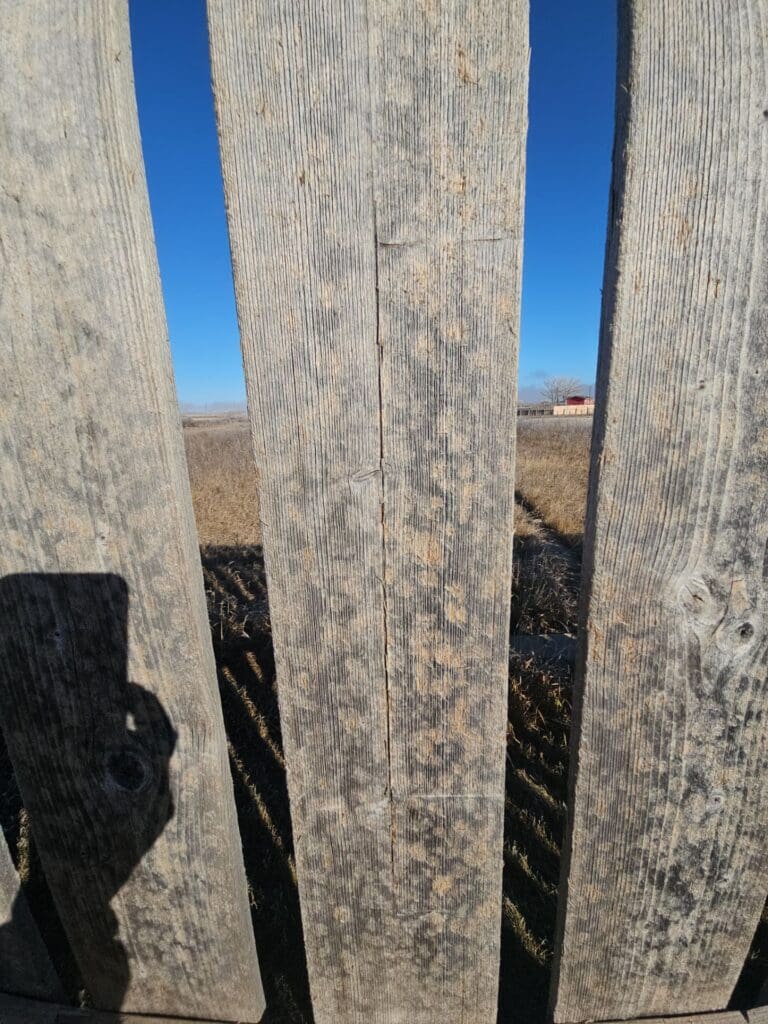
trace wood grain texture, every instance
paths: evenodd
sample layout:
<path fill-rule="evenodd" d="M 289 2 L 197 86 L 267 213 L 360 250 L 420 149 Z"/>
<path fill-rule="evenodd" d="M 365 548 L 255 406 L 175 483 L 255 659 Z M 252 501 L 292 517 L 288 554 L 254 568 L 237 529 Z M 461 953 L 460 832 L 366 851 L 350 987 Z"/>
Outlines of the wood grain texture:
<path fill-rule="evenodd" d="M 768 1007 L 761 1006 L 746 1011 L 732 1010 L 707 1012 L 699 1014 L 688 1014 L 674 1015 L 670 1017 L 648 1018 L 642 1018 L 643 1024 L 765 1024 L 768 1019 Z"/>
<path fill-rule="evenodd" d="M 169 1017 L 163 1017 L 118 1013 L 103 1012 L 89 1009 L 79 1009 L 0 994 L 0 1024 L 167 1024 Z M 174 1024 L 218 1024 L 219 1019 L 209 1020 L 173 1017 Z"/>
<path fill-rule="evenodd" d="M 9 992 L 30 997 L 52 1000 L 63 1000 L 63 992 L 20 885 L 20 881 L 5 839 L 0 834 L 0 992 Z"/>
<path fill-rule="evenodd" d="M 501 907 L 501 873 L 519 305 L 528 60 L 528 0 L 426 3 L 399 1 L 370 5 L 374 201 L 377 239 L 378 337 L 380 347 L 385 595 L 395 901 L 413 946 L 402 946 L 399 975 L 411 976 L 425 1022 L 434 1020 L 436 1006 L 451 1020 L 496 1020 Z"/>
<path fill-rule="evenodd" d="M 726 1006 L 752 939 L 768 890 L 768 746 L 764 717 L 767 705 L 768 406 L 765 397 L 768 362 L 768 227 L 765 186 L 768 169 L 768 6 L 764 0 L 626 0 L 621 6 L 618 116 L 585 569 L 585 631 L 577 688 L 575 769 L 554 1004 L 556 1021 L 603 1020 L 716 1010 Z"/>
<path fill-rule="evenodd" d="M 0 448 L 2 459 L 0 502 L 0 704 L 4 731 L 47 878 L 87 986 L 99 1007 L 257 1021 L 263 1008 L 183 451 L 137 125 L 125 0 L 48 0 L 32 5 L 3 0 L 0 45 L 0 335 Z"/>
<path fill-rule="evenodd" d="M 526 3 L 377 4 L 313 2 L 258 5 L 208 0 L 213 72 L 254 447 L 260 472 L 263 526 L 303 917 L 315 1019 L 326 1022 L 432 1022 L 437 1006 L 447 1019 L 475 1022 L 495 1020 L 500 925 L 503 759 L 511 558 L 514 414 L 528 48 Z"/>
<path fill-rule="evenodd" d="M 167 1018 L 105 1013 L 89 1010 L 77 1010 L 29 1000 L 0 995 L 0 1024 L 162 1024 Z M 736 1011 L 651 1019 L 644 1024 L 765 1024 L 767 1015 L 764 1007 L 744 1013 Z M 176 1018 L 177 1024 L 192 1024 L 191 1021 Z M 216 1024 L 210 1021 L 199 1021 L 195 1024 Z"/>

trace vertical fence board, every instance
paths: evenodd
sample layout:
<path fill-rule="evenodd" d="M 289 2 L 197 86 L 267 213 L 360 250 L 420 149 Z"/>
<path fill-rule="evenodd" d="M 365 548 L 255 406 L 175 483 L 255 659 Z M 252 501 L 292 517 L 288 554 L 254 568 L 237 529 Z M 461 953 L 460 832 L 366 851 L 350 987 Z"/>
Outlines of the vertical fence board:
<path fill-rule="evenodd" d="M 374 231 L 370 186 L 369 105 L 365 5 L 360 3 L 281 2 L 262 4 L 223 1 L 208 3 L 212 62 L 237 299 L 255 454 L 260 474 L 260 504 L 303 923 L 316 1022 L 388 1021 L 387 1001 L 399 998 L 391 986 L 391 866 L 386 693 Z"/>
<path fill-rule="evenodd" d="M 458 1021 L 495 1019 L 500 921 L 503 757 L 511 554 L 514 418 L 527 48 L 526 4 L 454 4 L 445 9 L 397 4 L 237 3 L 209 0 L 212 62 L 251 421 L 260 473 L 263 524 L 306 945 L 316 1021 L 432 1022 L 436 1011 Z"/>
<path fill-rule="evenodd" d="M 19 878 L 4 838 L 0 834 L 0 992 L 8 992 L 30 997 L 52 1000 L 61 1000 L 63 995 L 61 987 L 20 885 Z"/>
<path fill-rule="evenodd" d="M 395 898 L 397 913 L 408 918 L 414 947 L 403 950 L 401 972 L 411 971 L 414 990 L 423 992 L 425 1017 L 441 1005 L 448 1019 L 496 1020 L 501 911 L 501 871 L 519 303 L 528 57 L 528 0 L 477 0 L 415 6 L 408 0 L 388 0 L 371 6 L 371 67 L 382 421 L 383 513 Z"/>
<path fill-rule="evenodd" d="M 132 78 L 127 6 L 124 0 L 47 0 L 33 5 L 4 2 L 0 57 L 0 216 L 2 224 L 0 291 L 0 449 L 3 453 L 0 570 L 0 702 L 7 741 L 49 884 L 88 988 L 99 1007 L 256 1021 L 263 1008 L 195 537 L 140 147 Z"/>
<path fill-rule="evenodd" d="M 764 0 L 625 0 L 622 5 L 614 198 L 608 248 L 588 534 L 585 554 L 586 622 L 576 709 L 578 744 L 554 997 L 556 1021 L 638 1017 L 714 1010 L 727 1005 L 766 897 L 768 798 L 767 690 L 768 408 L 765 397 L 768 368 L 768 282 L 765 185 L 768 168 L 767 6 Z"/>
<path fill-rule="evenodd" d="M 89 1009 L 78 1009 L 0 994 L 0 1024 L 168 1024 L 169 1018 L 165 1017 L 106 1012 Z M 222 1024 L 217 1020 L 208 1020 L 173 1017 L 174 1024 Z M 728 1021 L 722 1024 L 732 1024 Z"/>

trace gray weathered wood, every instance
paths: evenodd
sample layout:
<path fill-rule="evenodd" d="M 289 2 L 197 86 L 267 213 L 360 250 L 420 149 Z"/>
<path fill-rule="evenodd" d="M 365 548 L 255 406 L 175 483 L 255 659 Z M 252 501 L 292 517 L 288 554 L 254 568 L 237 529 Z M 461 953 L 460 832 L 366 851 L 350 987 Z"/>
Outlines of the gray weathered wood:
<path fill-rule="evenodd" d="M 397 1 L 370 5 L 370 66 L 381 395 L 385 606 L 395 900 L 402 930 L 394 976 L 409 978 L 423 1020 L 434 1021 L 437 1006 L 447 1020 L 492 1021 L 496 1020 L 501 903 L 501 874 L 518 337 L 528 62 L 528 0 L 459 0 L 438 4 Z"/>
<path fill-rule="evenodd" d="M 125 0 L 46 0 L 32 4 L 0 0 L 0 223 L 0 449 L 2 456 L 0 507 L 0 709 L 9 748 L 51 890 L 89 990 L 99 1007 L 255 1021 L 263 1007 L 208 627 L 139 141 Z"/>
<path fill-rule="evenodd" d="M 684 1014 L 653 1018 L 641 1018 L 636 1024 L 650 1024 L 768 1024 L 768 1007 L 759 1007 L 745 1012 L 737 1010 L 714 1011 L 697 1014 Z M 606 1024 L 618 1024 L 626 1019 L 621 1017 L 618 1021 L 606 1022 Z"/>
<path fill-rule="evenodd" d="M 765 0 L 625 0 L 621 6 L 619 86 L 612 215 L 609 234 L 588 534 L 585 553 L 586 626 L 577 688 L 575 773 L 554 1003 L 557 1022 L 716 1011 L 726 1005 L 749 947 L 768 890 L 768 736 L 766 732 L 768 637 L 766 582 L 768 542 L 768 211 L 764 184 L 768 178 L 768 5 Z"/>
<path fill-rule="evenodd" d="M 19 879 L 4 837 L 0 833 L 0 992 L 10 992 L 26 996 L 51 1000 L 63 1000 L 63 992 L 20 885 Z"/>
<path fill-rule="evenodd" d="M 163 1024 L 166 1018 L 104 1013 L 90 1010 L 71 1009 L 29 1000 L 0 995 L 0 1024 Z M 765 1024 L 766 1018 L 765 1007 L 745 1013 L 735 1011 L 644 1020 L 642 1024 L 748 1024 Z M 187 1020 L 176 1019 L 178 1024 L 193 1024 Z M 195 1024 L 216 1024 L 210 1021 L 196 1021 Z"/>
<path fill-rule="evenodd" d="M 261 480 L 262 514 L 305 938 L 317 1022 L 432 1022 L 436 1014 L 470 1023 L 495 1020 L 500 922 L 503 759 L 511 558 L 514 419 L 527 70 L 527 5 L 523 0 L 444 4 L 279 2 L 271 4 L 209 0 L 212 60 L 251 420 Z"/>
<path fill-rule="evenodd" d="M 745 1012 L 735 1010 L 717 1011 L 698 1014 L 681 1014 L 668 1017 L 648 1018 L 641 1018 L 643 1024 L 765 1024 L 768 1019 L 767 1007 L 759 1007 Z M 607 1024 L 619 1024 L 618 1020 Z"/>
<path fill-rule="evenodd" d="M 59 1024 L 58 1015 L 60 1007 L 52 1003 L 39 1002 L 23 999 L 8 995 L 0 994 L 0 1024 Z"/>
<path fill-rule="evenodd" d="M 87 1009 L 79 1009 L 0 994 L 0 1024 L 168 1024 L 169 1018 L 165 1017 L 103 1012 Z M 219 1019 L 209 1020 L 173 1017 L 174 1024 L 216 1024 Z"/>

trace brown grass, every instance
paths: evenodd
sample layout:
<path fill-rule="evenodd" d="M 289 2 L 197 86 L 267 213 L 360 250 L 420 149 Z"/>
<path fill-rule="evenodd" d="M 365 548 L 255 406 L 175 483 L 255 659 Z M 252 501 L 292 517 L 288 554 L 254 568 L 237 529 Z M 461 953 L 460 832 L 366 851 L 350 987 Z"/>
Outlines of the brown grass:
<path fill-rule="evenodd" d="M 515 1020 L 544 1024 L 553 947 L 561 849 L 565 827 L 571 703 L 571 660 L 516 649 L 514 638 L 556 640 L 575 635 L 581 541 L 586 491 L 589 433 L 585 423 L 520 422 L 515 551 L 511 616 L 512 648 L 510 654 L 499 1024 Z M 312 1020 L 297 887 L 266 582 L 260 539 L 257 482 L 245 420 L 194 422 L 185 433 L 213 641 L 254 924 L 271 1024 L 309 1024 Z M 24 886 L 60 971 L 74 994 L 78 979 L 43 876 L 11 770 L 0 745 L 0 821 L 24 875 Z M 763 922 L 740 986 L 741 1003 L 748 1003 L 768 947 L 768 924 Z"/>
<path fill-rule="evenodd" d="M 203 547 L 211 545 L 248 546 L 262 543 L 259 514 L 258 477 L 253 458 L 249 428 L 246 419 L 233 419 L 208 423 L 198 419 L 186 422 L 184 434 L 193 504 L 200 543 Z"/>
<path fill-rule="evenodd" d="M 519 422 L 516 477 L 516 487 L 523 500 L 535 509 L 551 529 L 574 546 L 580 546 L 584 528 L 589 462 L 589 448 L 591 436 L 591 418 L 577 418 L 571 419 L 523 419 Z"/>
<path fill-rule="evenodd" d="M 186 436 L 194 503 L 203 550 L 205 580 L 251 895 L 265 985 L 275 1020 L 309 1020 L 309 1006 L 285 780 L 266 588 L 253 495 L 257 486 L 246 423 L 188 428 Z M 564 829 L 570 710 L 570 662 L 513 652 L 510 659 L 502 933 L 501 1021 L 522 1016 L 532 1024 L 545 1019 L 548 980 L 554 940 L 560 849 Z M 589 433 L 558 425 L 531 430 L 527 423 L 521 434 L 519 455 L 530 478 L 536 480 L 536 467 L 553 478 L 532 495 L 526 489 L 517 508 L 511 627 L 513 634 L 573 635 L 576 628 L 578 555 L 556 535 L 562 531 L 577 548 L 583 514 L 572 491 L 567 511 L 557 504 L 574 474 L 585 481 Z"/>
<path fill-rule="evenodd" d="M 215 418 L 198 417 L 186 419 L 184 433 L 194 508 L 201 547 L 261 544 L 258 494 L 258 476 L 253 460 L 248 422 L 242 417 Z M 540 420 L 526 419 L 519 422 L 516 483 L 519 499 L 524 503 L 516 511 L 515 533 L 518 537 L 540 536 L 542 524 L 578 547 L 583 532 L 586 498 L 591 419 L 557 420 L 549 418 Z"/>
<path fill-rule="evenodd" d="M 193 495 L 201 540 L 210 614 L 258 944 L 273 1021 L 311 1021 L 284 768 L 264 567 L 258 544 L 260 535 L 255 494 L 257 484 L 245 422 L 186 431 Z M 545 1021 L 558 892 L 560 851 L 565 829 L 571 709 L 572 662 L 517 652 L 513 646 L 510 657 L 505 816 L 500 1023 L 521 1018 L 532 1024 Z M 524 420 L 519 423 L 515 553 L 511 616 L 512 636 L 564 637 L 576 634 L 581 541 L 584 527 L 591 422 L 583 421 Z M 742 995 L 751 989 L 764 955 L 755 947 L 740 987 Z M 764 922 L 757 940 L 765 947 L 768 936 Z"/>

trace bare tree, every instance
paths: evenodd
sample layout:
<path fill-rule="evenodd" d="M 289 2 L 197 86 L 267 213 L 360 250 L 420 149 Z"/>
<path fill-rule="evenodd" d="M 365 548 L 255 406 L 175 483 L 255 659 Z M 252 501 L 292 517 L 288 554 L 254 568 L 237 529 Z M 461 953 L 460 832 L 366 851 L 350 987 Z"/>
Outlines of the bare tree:
<path fill-rule="evenodd" d="M 546 377 L 540 390 L 544 400 L 552 405 L 563 404 L 567 398 L 584 392 L 584 385 L 576 378 L 560 376 Z"/>

